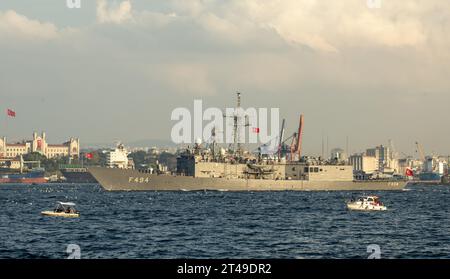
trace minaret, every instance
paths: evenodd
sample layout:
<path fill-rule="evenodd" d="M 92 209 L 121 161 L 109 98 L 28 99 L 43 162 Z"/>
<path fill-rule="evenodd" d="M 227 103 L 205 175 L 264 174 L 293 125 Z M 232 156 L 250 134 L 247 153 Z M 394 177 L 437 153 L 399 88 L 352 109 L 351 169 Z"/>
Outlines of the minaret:
<path fill-rule="evenodd" d="M 43 130 L 41 137 L 42 138 L 41 143 L 41 149 L 42 155 L 43 153 L 46 157 L 47 155 L 47 147 L 46 138 L 46 134 Z"/>
<path fill-rule="evenodd" d="M 7 139 L 5 135 L 2 139 L 1 145 L 0 148 L 0 157 L 6 157 L 7 145 Z"/>

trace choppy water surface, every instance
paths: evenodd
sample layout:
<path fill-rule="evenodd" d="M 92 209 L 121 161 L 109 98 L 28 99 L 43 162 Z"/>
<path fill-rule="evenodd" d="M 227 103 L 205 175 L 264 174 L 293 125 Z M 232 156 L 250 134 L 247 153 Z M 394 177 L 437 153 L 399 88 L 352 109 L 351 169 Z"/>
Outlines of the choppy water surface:
<path fill-rule="evenodd" d="M 227 192 L 105 192 L 97 185 L 0 185 L 0 258 L 67 258 L 66 245 L 75 244 L 80 245 L 82 258 L 368 258 L 367 245 L 374 244 L 381 246 L 381 258 L 450 258 L 450 186 L 411 186 L 409 191 L 365 193 L 379 195 L 388 207 L 388 212 L 348 212 L 344 202 L 360 192 L 245 192 L 241 193 Z M 41 216 L 40 211 L 52 209 L 56 201 L 73 201 L 77 204 L 82 216 L 76 219 L 69 219 Z"/>

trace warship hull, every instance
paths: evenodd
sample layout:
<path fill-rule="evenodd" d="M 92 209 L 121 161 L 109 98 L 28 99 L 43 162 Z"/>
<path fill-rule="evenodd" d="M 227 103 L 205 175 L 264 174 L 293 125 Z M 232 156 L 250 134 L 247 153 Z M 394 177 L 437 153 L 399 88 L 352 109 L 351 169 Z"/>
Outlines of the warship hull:
<path fill-rule="evenodd" d="M 66 179 L 66 183 L 80 184 L 91 183 L 97 183 L 97 182 L 93 176 L 85 169 L 74 170 L 70 169 L 61 169 L 60 171 L 65 178 Z"/>
<path fill-rule="evenodd" d="M 100 168 L 89 168 L 88 170 L 106 191 L 198 191 L 202 190 L 217 191 L 356 191 L 401 190 L 406 186 L 407 182 L 401 181 L 318 181 L 296 180 L 277 180 L 255 179 L 236 179 L 218 178 L 166 175 L 161 175 L 151 174 L 136 170 L 128 169 Z"/>

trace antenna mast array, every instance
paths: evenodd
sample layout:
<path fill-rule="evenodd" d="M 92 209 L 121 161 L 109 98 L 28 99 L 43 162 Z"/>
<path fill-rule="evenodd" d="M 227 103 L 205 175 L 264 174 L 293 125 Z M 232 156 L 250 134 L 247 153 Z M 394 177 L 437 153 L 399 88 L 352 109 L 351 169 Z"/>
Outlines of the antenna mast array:
<path fill-rule="evenodd" d="M 242 148 L 240 140 L 240 127 L 242 126 L 246 127 L 250 125 L 245 120 L 244 125 L 240 124 L 242 116 L 243 117 L 247 120 L 247 115 L 241 116 L 239 113 L 243 111 L 241 107 L 241 94 L 240 92 L 236 92 L 237 98 L 237 102 L 235 110 L 233 115 L 226 115 L 223 117 L 232 117 L 233 119 L 233 142 L 230 146 L 232 150 L 233 155 L 236 157 L 241 157 L 242 155 Z"/>

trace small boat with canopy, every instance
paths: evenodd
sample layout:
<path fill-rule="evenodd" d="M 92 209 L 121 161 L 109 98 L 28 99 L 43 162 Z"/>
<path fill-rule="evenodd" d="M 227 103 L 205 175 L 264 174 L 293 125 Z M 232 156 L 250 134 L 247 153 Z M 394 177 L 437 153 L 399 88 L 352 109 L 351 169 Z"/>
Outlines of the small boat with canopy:
<path fill-rule="evenodd" d="M 57 204 L 54 210 L 52 211 L 45 211 L 41 212 L 42 215 L 47 216 L 64 217 L 75 218 L 79 217 L 80 213 L 79 212 L 75 207 L 75 203 L 71 202 L 57 202 Z"/>

